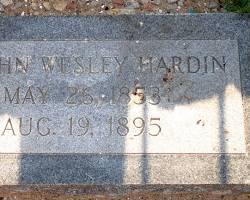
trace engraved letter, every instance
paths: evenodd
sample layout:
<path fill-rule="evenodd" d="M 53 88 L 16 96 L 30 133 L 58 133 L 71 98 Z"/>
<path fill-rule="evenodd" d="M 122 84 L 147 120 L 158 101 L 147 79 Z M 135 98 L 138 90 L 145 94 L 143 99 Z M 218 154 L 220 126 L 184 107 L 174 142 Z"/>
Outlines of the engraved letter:
<path fill-rule="evenodd" d="M 122 73 L 122 69 L 125 61 L 126 61 L 128 57 L 124 57 L 122 62 L 119 61 L 117 57 L 114 57 L 118 65 L 120 75 Z"/>
<path fill-rule="evenodd" d="M 35 104 L 34 98 L 31 90 L 31 87 L 29 87 L 27 91 L 23 100 L 22 104 L 24 104 L 26 100 L 31 100 L 33 105 L 34 104 Z"/>
<path fill-rule="evenodd" d="M 47 128 L 47 132 L 45 133 L 43 133 L 39 130 L 41 129 L 40 124 L 43 120 L 50 121 L 51 121 L 51 120 L 45 117 L 40 118 L 37 122 L 37 127 L 38 133 L 42 136 L 46 136 L 50 134 L 50 130 L 51 129 Z"/>
<path fill-rule="evenodd" d="M 22 120 L 23 122 L 22 118 L 19 118 L 20 122 L 19 123 L 19 130 L 21 135 L 26 136 L 30 134 L 32 129 L 32 118 L 29 118 L 29 122 L 30 120 L 29 125 L 29 132 L 25 133 L 22 133 Z"/>
<path fill-rule="evenodd" d="M 9 103 L 12 103 L 14 100 L 15 98 L 15 103 L 13 104 L 19 104 L 20 99 L 19 96 L 19 92 L 20 88 L 19 87 L 17 88 L 15 93 L 11 99 L 11 97 L 9 91 L 7 87 L 5 87 L 5 101 L 6 103 L 8 99 Z"/>
<path fill-rule="evenodd" d="M 43 66 L 43 70 L 44 68 L 45 72 L 49 73 L 53 73 L 51 72 L 53 71 L 56 60 L 56 57 L 42 57 Z"/>
<path fill-rule="evenodd" d="M 10 117 L 7 122 L 3 132 L 2 131 L 2 135 L 4 135 L 5 131 L 9 131 L 7 130 L 12 131 L 13 135 L 16 135 L 14 131 L 12 123 Z M 10 126 L 10 128 L 6 128 L 8 127 L 9 124 Z"/>
<path fill-rule="evenodd" d="M 160 68 L 164 68 L 167 72 L 168 70 L 166 69 L 169 69 L 167 66 L 163 57 L 161 57 L 159 63 L 157 67 L 157 73 L 159 69 Z"/>
<path fill-rule="evenodd" d="M 60 63 L 61 73 L 66 74 L 71 73 L 68 71 L 67 73 L 67 69 L 66 71 L 68 63 L 70 62 L 70 58 L 68 57 L 61 57 L 60 59 Z"/>
<path fill-rule="evenodd" d="M 93 71 L 95 70 L 91 67 L 93 67 L 92 64 L 92 57 L 89 57 L 89 73 L 100 73 L 97 71 Z"/>
<path fill-rule="evenodd" d="M 47 90 L 43 90 L 42 88 L 38 87 L 37 88 L 39 91 L 41 95 L 42 100 L 41 98 L 42 102 L 40 103 L 44 104 L 47 103 L 48 92 L 48 88 Z"/>
<path fill-rule="evenodd" d="M 222 65 L 215 57 L 212 56 L 213 69 L 212 73 L 216 72 L 215 71 L 215 61 L 219 67 L 223 70 L 224 73 L 225 71 L 225 67 L 226 63 L 225 60 L 225 56 L 222 56 L 222 61 L 223 59 L 222 63 L 223 61 Z"/>
<path fill-rule="evenodd" d="M 7 63 L 3 63 L 2 60 L 6 58 L 3 57 L 0 57 L 0 73 L 2 73 L 2 68 L 8 67 L 7 68 L 7 73 L 10 74 L 11 74 L 11 57 L 8 57 L 8 59 Z"/>
<path fill-rule="evenodd" d="M 102 72 L 105 73 L 110 73 L 112 72 L 107 70 L 109 69 L 107 69 L 111 61 L 111 57 L 102 57 Z"/>
<path fill-rule="evenodd" d="M 205 56 L 204 59 L 204 65 L 205 71 L 203 72 L 208 73 L 208 67 L 207 60 L 207 56 Z"/>
<path fill-rule="evenodd" d="M 140 57 L 139 68 L 140 66 L 140 72 L 143 72 L 145 70 L 143 69 L 145 65 L 146 67 L 148 64 L 150 68 L 150 72 L 153 73 L 152 64 L 152 59 L 154 58 L 150 57 L 149 57 L 144 60 L 143 57 Z"/>
<path fill-rule="evenodd" d="M 181 70 L 180 65 L 182 61 L 181 57 L 173 56 L 172 59 L 172 67 L 174 72 L 176 72 L 176 70 L 182 73 L 185 73 Z"/>
<path fill-rule="evenodd" d="M 25 64 L 20 58 L 16 58 L 16 72 L 19 71 L 24 72 L 22 73 L 27 73 L 29 61 L 29 57 L 26 57 L 26 59 Z"/>
<path fill-rule="evenodd" d="M 76 57 L 74 58 L 76 65 L 77 63 L 77 66 L 75 70 L 74 68 L 74 73 L 79 74 L 85 73 L 84 72 L 84 68 L 80 61 L 81 57 Z"/>
<path fill-rule="evenodd" d="M 187 60 L 188 64 L 188 73 L 197 73 L 200 69 L 200 61 L 197 57 L 191 56 L 187 58 L 189 59 Z M 191 62 L 194 63 L 198 64 L 195 66 L 197 67 L 195 70 L 194 68 L 192 72 L 191 68 Z"/>

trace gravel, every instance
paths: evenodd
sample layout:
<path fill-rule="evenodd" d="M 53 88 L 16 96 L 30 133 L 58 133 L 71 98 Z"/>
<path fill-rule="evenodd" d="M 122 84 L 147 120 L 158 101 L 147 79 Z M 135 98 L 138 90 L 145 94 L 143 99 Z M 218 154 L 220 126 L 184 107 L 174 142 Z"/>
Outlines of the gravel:
<path fill-rule="evenodd" d="M 36 15 L 40 15 L 44 16 L 51 15 L 113 15 L 124 14 L 147 13 L 157 14 L 180 13 L 196 13 L 219 12 L 223 12 L 224 10 L 220 5 L 219 0 L 0 0 L 0 15 L 5 15 L 14 16 L 19 15 L 23 16 Z"/>

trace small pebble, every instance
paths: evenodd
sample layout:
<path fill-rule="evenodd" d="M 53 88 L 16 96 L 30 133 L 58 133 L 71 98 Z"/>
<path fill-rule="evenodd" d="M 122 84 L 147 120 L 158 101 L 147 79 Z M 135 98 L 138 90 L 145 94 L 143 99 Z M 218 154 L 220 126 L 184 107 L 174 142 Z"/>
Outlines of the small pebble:
<path fill-rule="evenodd" d="M 13 2 L 12 0 L 0 0 L 0 3 L 5 6 L 7 6 L 14 3 Z"/>
<path fill-rule="evenodd" d="M 126 2 L 126 8 L 131 9 L 136 9 L 140 7 L 139 3 L 136 1 L 130 1 Z"/>
<path fill-rule="evenodd" d="M 219 4 L 216 2 L 209 2 L 207 5 L 208 8 L 210 9 L 214 9 L 219 7 Z"/>
<path fill-rule="evenodd" d="M 159 5 L 160 5 L 161 1 L 162 0 L 152 0 L 150 1 L 152 4 Z"/>
<path fill-rule="evenodd" d="M 16 2 L 18 3 L 15 3 L 14 9 L 18 9 L 22 7 L 23 6 L 25 5 L 21 2 Z"/>
<path fill-rule="evenodd" d="M 177 0 L 168 0 L 169 5 L 170 4 L 177 3 L 179 1 Z"/>
<path fill-rule="evenodd" d="M 51 10 L 51 6 L 49 2 L 43 2 L 43 5 L 46 10 Z"/>
<path fill-rule="evenodd" d="M 168 10 L 171 10 L 172 11 L 177 9 L 177 7 L 178 9 L 177 4 L 170 4 L 167 6 Z"/>
<path fill-rule="evenodd" d="M 33 14 L 36 16 L 40 14 L 40 12 L 39 11 L 35 11 Z"/>
<path fill-rule="evenodd" d="M 33 10 L 37 10 L 38 8 L 38 3 L 34 2 L 32 2 L 31 5 L 30 5 Z"/>
<path fill-rule="evenodd" d="M 4 9 L 2 4 L 0 4 L 0 12 L 4 12 Z"/>
<path fill-rule="evenodd" d="M 125 0 L 112 0 L 113 5 L 118 6 L 123 6 L 125 2 L 123 1 Z"/>
<path fill-rule="evenodd" d="M 143 5 L 143 9 L 146 11 L 154 11 L 154 7 L 155 7 L 152 3 L 148 3 Z"/>
<path fill-rule="evenodd" d="M 182 1 L 178 1 L 177 5 L 178 3 L 178 6 L 184 6 L 184 2 Z"/>
<path fill-rule="evenodd" d="M 68 2 L 65 0 L 55 0 L 53 3 L 53 8 L 56 10 L 61 12 L 65 10 L 66 7 Z"/>

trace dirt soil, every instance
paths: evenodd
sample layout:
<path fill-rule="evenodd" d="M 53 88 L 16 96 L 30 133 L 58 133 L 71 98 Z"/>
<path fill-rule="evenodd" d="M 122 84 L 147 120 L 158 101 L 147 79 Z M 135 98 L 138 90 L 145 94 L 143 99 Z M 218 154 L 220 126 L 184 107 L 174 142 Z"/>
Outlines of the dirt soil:
<path fill-rule="evenodd" d="M 221 12 L 225 12 L 223 7 L 224 3 L 223 0 L 0 0 L 0 15 L 9 15 L 14 16 L 18 15 L 25 16 L 40 15 L 44 16 L 55 15 L 106 15 L 129 14 L 141 13 L 152 14 L 166 14 L 189 13 L 206 13 Z"/>
<path fill-rule="evenodd" d="M 178 185 L 173 185 L 129 186 L 90 186 L 70 185 L 52 186 L 46 185 L 48 186 L 4 186 L 0 187 L 0 200 L 250 200 L 250 185 Z"/>

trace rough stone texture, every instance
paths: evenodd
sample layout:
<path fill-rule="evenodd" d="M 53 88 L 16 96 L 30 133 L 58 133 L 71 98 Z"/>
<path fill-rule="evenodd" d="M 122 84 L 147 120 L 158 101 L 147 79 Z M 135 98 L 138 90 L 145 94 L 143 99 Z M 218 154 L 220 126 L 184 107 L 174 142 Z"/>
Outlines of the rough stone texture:
<path fill-rule="evenodd" d="M 242 103 L 240 73 L 237 40 L 173 40 L 125 41 L 27 41 L 1 42 L 0 47 L 1 63 L 6 63 L 10 58 L 10 69 L 5 66 L 1 66 L 0 95 L 0 153 L 6 153 L 246 153 L 244 126 L 244 120 Z M 47 56 L 55 56 L 53 60 L 53 73 L 45 71 L 43 63 L 49 62 Z M 16 72 L 16 56 L 24 65 L 29 63 L 27 73 L 19 64 Z M 19 98 L 13 97 L 19 86 Z M 149 56 L 153 57 L 150 66 Z M 143 57 L 141 66 L 139 57 Z M 65 63 L 62 71 L 61 62 Z M 117 60 L 123 64 L 119 66 Z M 92 57 L 90 65 L 89 57 Z"/>
<path fill-rule="evenodd" d="M 2 172 L 0 181 L 2 185 L 47 184 L 169 184 L 250 184 L 250 160 L 248 154 L 245 154 L 152 154 L 144 155 L 136 154 L 132 155 L 82 154 L 9 154 L 1 155 L 1 160 L 0 167 Z M 113 17 L 109 16 L 103 17 L 75 17 L 59 18 L 55 17 L 35 18 L 14 18 L 2 17 L 0 20 L 0 39 L 4 41 L 9 40 L 82 40 L 86 39 L 93 40 L 162 40 L 166 39 L 183 40 L 238 40 L 241 74 L 243 98 L 244 101 L 246 137 L 249 144 L 249 132 L 250 74 L 250 68 L 249 64 L 250 56 L 250 15 L 244 15 L 228 14 L 224 15 L 218 14 L 216 15 L 174 16 L 119 16 Z M 249 191 L 249 187 L 238 186 L 240 191 L 244 190 Z M 157 190 L 157 185 L 153 188 Z M 140 25 L 142 21 L 144 26 Z"/>

